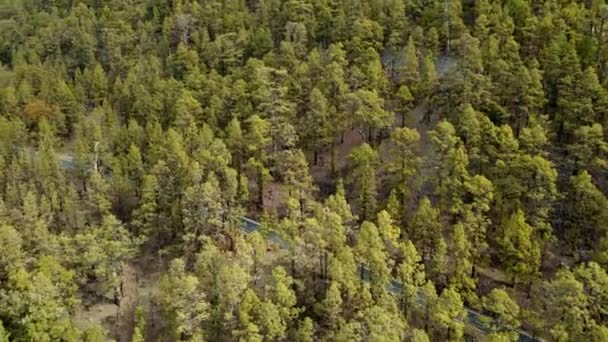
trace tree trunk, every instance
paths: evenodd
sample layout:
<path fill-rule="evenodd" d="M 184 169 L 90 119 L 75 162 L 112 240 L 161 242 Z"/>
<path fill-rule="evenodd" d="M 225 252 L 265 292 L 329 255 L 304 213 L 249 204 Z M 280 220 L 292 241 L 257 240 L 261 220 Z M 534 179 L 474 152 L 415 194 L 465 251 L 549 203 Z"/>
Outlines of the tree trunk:
<path fill-rule="evenodd" d="M 559 128 L 557 133 L 557 137 L 559 142 L 563 142 L 563 140 L 565 126 L 563 119 L 560 123 Z"/>
<path fill-rule="evenodd" d="M 324 252 L 324 278 L 326 279 L 328 275 L 328 254 L 326 250 Z"/>
<path fill-rule="evenodd" d="M 336 142 L 332 141 L 331 150 L 331 175 L 335 175 L 336 171 L 336 160 L 335 162 L 336 156 L 336 148 L 335 143 Z"/>
<path fill-rule="evenodd" d="M 526 287 L 526 291 L 527 299 L 530 299 L 531 298 L 531 294 L 532 280 L 528 280 L 527 286 Z"/>
<path fill-rule="evenodd" d="M 401 303 L 403 315 L 407 320 L 408 316 L 409 311 L 407 305 L 408 302 L 405 297 L 402 296 L 400 303 L 401 301 Z"/>
<path fill-rule="evenodd" d="M 599 75 L 600 79 L 604 79 L 604 74 L 605 68 L 603 64 L 602 62 L 601 64 L 601 57 L 603 53 L 604 48 L 603 47 L 604 44 L 601 43 L 601 40 L 604 34 L 605 19 L 601 19 L 600 26 L 597 38 L 600 43 L 599 45 L 598 43 L 598 48 L 596 60 L 596 64 L 599 65 Z"/>
<path fill-rule="evenodd" d="M 263 210 L 264 208 L 264 184 L 263 175 L 261 171 L 259 171 L 258 174 L 258 180 L 257 178 L 258 184 L 258 202 L 259 208 Z"/>
<path fill-rule="evenodd" d="M 322 250 L 319 250 L 319 275 L 320 279 L 324 279 L 324 275 L 323 272 L 324 268 L 323 263 L 323 257 Z"/>
<path fill-rule="evenodd" d="M 428 304 L 427 303 L 425 310 L 424 326 L 424 330 L 427 331 L 429 331 L 429 327 L 430 313 L 430 308 Z"/>
<path fill-rule="evenodd" d="M 237 173 L 237 178 L 236 178 L 239 185 L 238 187 L 237 185 L 237 198 L 241 198 L 242 190 L 240 186 L 240 182 L 242 170 L 241 171 L 242 163 L 240 159 L 240 155 L 239 157 L 238 155 L 235 161 L 235 166 Z"/>
<path fill-rule="evenodd" d="M 253 255 L 254 253 L 253 268 L 253 284 L 256 285 L 257 281 L 257 270 L 258 264 L 257 255 L 257 251 L 254 247 Z"/>

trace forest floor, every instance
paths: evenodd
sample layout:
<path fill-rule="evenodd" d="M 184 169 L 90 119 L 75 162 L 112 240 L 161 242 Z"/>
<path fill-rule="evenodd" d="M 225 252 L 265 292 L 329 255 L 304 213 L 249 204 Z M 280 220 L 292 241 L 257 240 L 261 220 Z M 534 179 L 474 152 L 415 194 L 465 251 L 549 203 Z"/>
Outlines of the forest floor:
<path fill-rule="evenodd" d="M 115 305 L 110 294 L 106 294 L 105 300 L 99 301 L 88 307 L 81 307 L 77 312 L 75 322 L 76 326 L 82 329 L 95 325 L 101 326 L 118 342 L 131 340 L 134 324 L 134 312 L 139 305 L 147 314 L 149 334 L 157 336 L 160 329 L 158 315 L 157 295 L 159 290 L 158 285 L 160 274 L 160 267 L 154 266 L 159 264 L 158 260 L 151 260 L 149 256 L 126 266 L 123 279 L 123 296 L 119 306 Z"/>
<path fill-rule="evenodd" d="M 310 170 L 311 175 L 321 194 L 322 198 L 334 192 L 337 180 L 347 174 L 346 169 L 348 166 L 348 156 L 354 148 L 364 143 L 363 137 L 360 133 L 358 128 L 352 128 L 344 133 L 343 138 L 337 137 L 335 141 L 336 147 L 335 159 L 336 173 L 331 174 L 331 150 L 320 152 L 318 165 L 311 165 Z M 421 134 L 420 147 L 420 155 L 426 159 L 432 152 L 430 141 L 428 136 L 428 132 L 433 129 L 438 121 L 438 115 L 430 115 L 430 122 L 425 122 L 425 116 L 428 112 L 429 108 L 428 104 L 425 100 L 406 114 L 405 123 L 405 127 L 414 128 Z M 440 79 L 456 67 L 457 63 L 455 58 L 448 56 L 443 56 L 439 58 L 437 66 L 438 75 Z M 388 139 L 383 139 L 378 147 L 379 155 L 382 162 L 385 162 L 391 159 L 389 148 Z M 402 119 L 401 114 L 396 114 L 393 126 L 393 129 L 400 126 Z M 421 170 L 421 174 L 426 174 L 426 170 Z M 379 192 L 383 193 L 382 188 Z"/>

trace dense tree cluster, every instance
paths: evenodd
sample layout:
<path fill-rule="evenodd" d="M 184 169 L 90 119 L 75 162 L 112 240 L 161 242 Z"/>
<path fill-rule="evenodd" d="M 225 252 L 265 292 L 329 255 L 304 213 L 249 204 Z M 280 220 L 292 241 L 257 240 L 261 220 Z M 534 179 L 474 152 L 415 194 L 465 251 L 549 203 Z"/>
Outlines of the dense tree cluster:
<path fill-rule="evenodd" d="M 207 0 L 6 0 L 0 8 L 0 341 L 102 341 L 106 340 L 231 341 L 461 341 L 480 332 L 467 324 L 467 307 L 484 313 L 483 329 L 493 341 L 517 341 L 519 328 L 551 341 L 608 341 L 608 142 L 603 132 L 608 129 L 608 3 L 604 0 L 503 0 Z M 108 302 L 117 306 L 115 318 L 83 323 L 77 318 Z M 241 231 L 244 216 L 260 219 L 263 227 L 248 235 Z"/>

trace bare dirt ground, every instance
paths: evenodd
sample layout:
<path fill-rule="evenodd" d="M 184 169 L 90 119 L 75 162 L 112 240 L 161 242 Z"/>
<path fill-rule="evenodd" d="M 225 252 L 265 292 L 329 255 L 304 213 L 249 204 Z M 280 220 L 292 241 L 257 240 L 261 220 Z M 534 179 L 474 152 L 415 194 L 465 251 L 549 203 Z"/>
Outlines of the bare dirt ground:
<path fill-rule="evenodd" d="M 266 210 L 270 210 L 274 212 L 280 212 L 283 206 L 286 202 L 288 198 L 288 192 L 286 188 L 282 183 L 273 182 L 267 185 L 264 197 L 264 205 Z"/>
<path fill-rule="evenodd" d="M 146 267 L 142 267 L 137 263 L 130 265 L 126 265 L 124 272 L 123 285 L 123 298 L 119 306 L 115 305 L 108 296 L 108 300 L 94 305 L 86 309 L 82 308 L 76 314 L 76 326 L 82 329 L 85 329 L 93 325 L 97 325 L 102 326 L 117 342 L 130 341 L 132 336 L 134 312 L 137 306 L 142 306 L 145 312 L 151 313 L 155 313 L 155 298 L 158 293 L 158 289 L 159 271 L 151 268 L 157 268 L 150 264 Z M 155 321 L 149 321 L 147 326 L 154 328 Z"/>
<path fill-rule="evenodd" d="M 359 133 L 358 129 L 352 129 L 345 132 L 343 136 L 343 140 L 341 143 L 341 137 L 337 137 L 335 140 L 335 161 L 336 175 L 331 174 L 331 150 L 323 151 L 319 156 L 319 161 L 318 165 L 311 165 L 310 169 L 310 173 L 315 183 L 319 188 L 321 195 L 327 194 L 334 191 L 337 180 L 346 174 L 345 170 L 348 165 L 348 156 L 353 149 L 364 142 L 362 135 Z"/>

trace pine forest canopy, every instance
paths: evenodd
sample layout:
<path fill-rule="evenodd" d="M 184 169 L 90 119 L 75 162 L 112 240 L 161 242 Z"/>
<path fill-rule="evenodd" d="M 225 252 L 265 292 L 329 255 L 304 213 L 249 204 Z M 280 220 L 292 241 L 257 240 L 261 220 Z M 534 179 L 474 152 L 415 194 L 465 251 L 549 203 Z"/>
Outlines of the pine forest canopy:
<path fill-rule="evenodd" d="M 0 342 L 17 341 L 416 341 L 516 341 L 524 336 L 545 341 L 608 341 L 608 141 L 603 132 L 608 129 L 608 2 L 604 0 L 83 0 L 0 0 Z"/>

